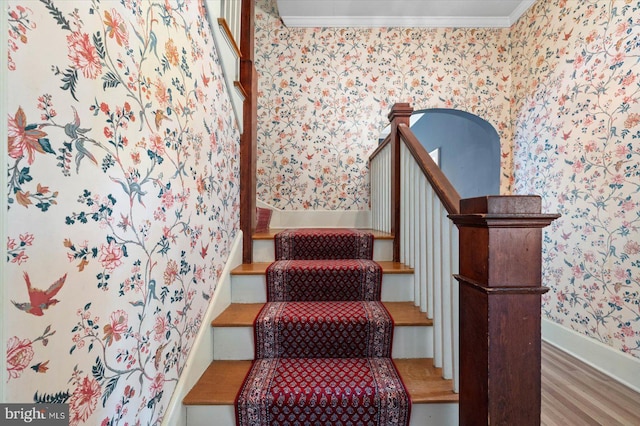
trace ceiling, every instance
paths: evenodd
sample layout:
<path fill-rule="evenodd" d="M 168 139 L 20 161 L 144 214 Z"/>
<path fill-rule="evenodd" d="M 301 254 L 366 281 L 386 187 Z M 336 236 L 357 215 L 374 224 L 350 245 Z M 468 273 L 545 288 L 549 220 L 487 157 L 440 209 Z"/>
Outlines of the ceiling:
<path fill-rule="evenodd" d="M 536 0 L 277 0 L 278 9 L 285 25 L 291 27 L 457 27 L 510 27 Z"/>

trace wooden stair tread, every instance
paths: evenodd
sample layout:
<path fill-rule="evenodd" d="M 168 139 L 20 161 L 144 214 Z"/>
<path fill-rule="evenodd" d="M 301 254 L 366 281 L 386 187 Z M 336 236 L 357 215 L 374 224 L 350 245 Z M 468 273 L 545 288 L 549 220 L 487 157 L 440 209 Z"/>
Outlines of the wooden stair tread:
<path fill-rule="evenodd" d="M 264 232 L 254 233 L 252 237 L 255 240 L 266 240 L 273 239 L 277 233 L 285 230 L 285 228 L 274 228 L 268 230 Z M 393 234 L 377 230 L 367 229 L 361 229 L 359 230 L 367 231 L 373 234 L 375 239 L 383 239 L 388 240 L 393 239 Z M 352 228 L 344 228 L 347 229 L 354 229 Z"/>
<path fill-rule="evenodd" d="M 250 264 L 242 264 L 238 266 L 231 271 L 231 275 L 261 275 L 265 274 L 267 267 L 273 262 L 255 262 Z M 400 262 L 384 261 L 376 261 L 381 266 L 383 273 L 390 274 L 410 274 L 414 273 L 414 269 Z"/>
<path fill-rule="evenodd" d="M 217 327 L 244 327 L 253 326 L 254 321 L 260 310 L 265 305 L 262 303 L 233 303 L 222 312 L 217 318 L 212 321 L 212 326 Z M 426 314 L 421 312 L 412 302 L 382 302 L 393 318 L 395 326 L 432 326 L 432 320 L 426 318 Z"/>
<path fill-rule="evenodd" d="M 442 369 L 434 367 L 432 359 L 422 358 L 417 359 L 395 359 L 393 360 L 413 403 L 427 403 L 458 402 L 459 395 L 453 392 L 453 380 L 442 379 Z"/>
<path fill-rule="evenodd" d="M 245 377 L 251 366 L 252 361 L 213 361 L 195 385 L 182 401 L 186 405 L 232 405 Z M 441 370 L 434 367 L 431 359 L 393 359 L 410 396 L 412 403 L 425 403 L 458 402 L 458 395 L 453 392 L 453 385 L 451 380 L 441 379 Z"/>
<path fill-rule="evenodd" d="M 183 400 L 183 404 L 188 405 L 233 405 L 237 394 L 252 364 L 252 361 L 222 361 L 218 360 L 212 362 Z"/>

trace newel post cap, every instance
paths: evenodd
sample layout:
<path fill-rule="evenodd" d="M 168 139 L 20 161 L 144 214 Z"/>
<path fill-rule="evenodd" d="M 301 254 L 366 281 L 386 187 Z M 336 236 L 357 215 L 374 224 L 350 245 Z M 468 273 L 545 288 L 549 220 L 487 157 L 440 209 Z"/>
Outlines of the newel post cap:
<path fill-rule="evenodd" d="M 534 195 L 491 195 L 465 199 L 460 200 L 460 213 L 448 216 L 458 227 L 470 226 L 495 227 L 538 228 L 544 228 L 561 215 L 557 214 L 545 214 L 541 213 L 542 204 L 541 197 Z"/>

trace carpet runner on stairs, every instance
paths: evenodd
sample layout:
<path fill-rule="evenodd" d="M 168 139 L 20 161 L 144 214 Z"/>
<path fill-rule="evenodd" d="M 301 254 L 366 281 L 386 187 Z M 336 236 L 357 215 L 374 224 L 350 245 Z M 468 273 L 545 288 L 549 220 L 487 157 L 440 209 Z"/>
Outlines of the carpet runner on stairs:
<path fill-rule="evenodd" d="M 373 253 L 373 235 L 362 231 L 337 229 L 302 229 L 283 231 L 275 236 L 276 261 L 267 270 L 267 302 L 254 321 L 256 358 L 236 399 L 236 416 L 238 426 L 295 425 L 408 425 L 410 412 L 409 397 L 390 356 L 393 328 L 393 320 L 380 300 L 381 274 L 379 265 L 371 260 Z"/>
<path fill-rule="evenodd" d="M 382 271 L 380 265 L 369 259 L 342 259 L 330 260 L 321 259 L 317 260 L 278 260 L 269 265 L 266 271 L 267 281 L 267 297 L 269 301 L 355 301 L 360 300 L 371 301 L 380 300 Z"/>

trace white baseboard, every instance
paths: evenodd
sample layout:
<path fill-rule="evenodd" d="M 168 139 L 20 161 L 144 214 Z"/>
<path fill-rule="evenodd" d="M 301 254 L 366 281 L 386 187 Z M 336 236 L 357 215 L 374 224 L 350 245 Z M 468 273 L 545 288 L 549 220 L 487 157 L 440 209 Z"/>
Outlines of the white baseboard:
<path fill-rule="evenodd" d="M 575 357 L 619 382 L 640 393 L 640 359 L 636 358 L 582 334 L 558 324 L 543 317 L 542 322 L 542 339 Z"/>
<path fill-rule="evenodd" d="M 210 324 L 231 302 L 231 270 L 242 263 L 242 232 L 239 231 L 232 245 L 229 257 L 221 275 L 213 297 L 206 312 L 199 330 L 188 356 L 186 363 L 164 415 L 162 426 L 186 426 L 187 422 L 186 415 L 186 408 L 181 402 L 213 360 L 213 332 Z"/>
<path fill-rule="evenodd" d="M 270 227 L 275 229 L 288 228 L 308 228 L 312 227 L 323 228 L 362 228 L 366 229 L 371 228 L 371 210 L 279 210 L 263 202 L 258 200 L 256 206 L 273 210 Z"/>

